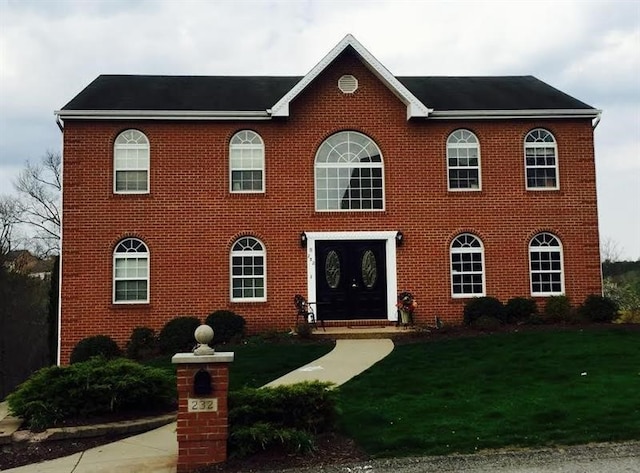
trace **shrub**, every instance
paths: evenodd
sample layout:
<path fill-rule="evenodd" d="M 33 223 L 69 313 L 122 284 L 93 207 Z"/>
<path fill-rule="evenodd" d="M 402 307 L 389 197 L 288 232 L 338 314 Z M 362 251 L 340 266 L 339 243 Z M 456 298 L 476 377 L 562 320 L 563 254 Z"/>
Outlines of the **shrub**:
<path fill-rule="evenodd" d="M 86 361 L 93 357 L 100 356 L 107 359 L 115 358 L 120 356 L 121 352 L 116 342 L 108 336 L 102 335 L 97 335 L 82 339 L 74 348 L 70 356 L 70 364 Z"/>
<path fill-rule="evenodd" d="M 611 323 L 618 313 L 618 306 L 612 299 L 598 295 L 589 295 L 578 309 L 578 313 L 583 319 L 595 322 Z"/>
<path fill-rule="evenodd" d="M 330 430 L 335 426 L 337 415 L 336 392 L 330 389 L 331 384 L 315 381 L 271 388 L 246 388 L 229 393 L 229 421 L 230 429 L 229 446 L 235 456 L 244 455 L 274 446 L 281 446 L 288 450 L 308 450 L 313 448 L 313 434 Z"/>
<path fill-rule="evenodd" d="M 200 318 L 193 316 L 182 316 L 171 319 L 167 322 L 160 332 L 158 338 L 158 345 L 162 354 L 168 355 L 172 355 L 179 352 L 191 352 L 197 343 L 194 337 L 194 333 L 197 327 L 200 326 Z"/>
<path fill-rule="evenodd" d="M 491 297 L 477 297 L 479 298 L 474 298 L 467 301 L 464 308 L 464 321 L 466 325 L 471 325 L 481 317 L 492 317 L 503 323 L 505 315 L 503 304 L 498 299 Z"/>
<path fill-rule="evenodd" d="M 613 321 L 614 323 L 623 324 L 640 324 L 640 310 L 636 309 L 623 309 L 619 311 L 619 317 Z"/>
<path fill-rule="evenodd" d="M 236 342 L 240 340 L 244 334 L 244 331 L 246 323 L 243 317 L 231 311 L 223 310 L 217 310 L 209 315 L 206 319 L 205 323 L 211 327 L 214 331 L 213 344 L 228 343 L 232 341 Z"/>
<path fill-rule="evenodd" d="M 136 360 L 145 360 L 151 358 L 157 354 L 158 350 L 158 343 L 153 329 L 146 327 L 138 327 L 133 329 L 131 336 L 126 346 L 126 353 L 127 357 Z"/>
<path fill-rule="evenodd" d="M 525 322 L 529 320 L 538 313 L 537 303 L 534 299 L 521 297 L 515 297 L 508 301 L 505 306 L 505 318 L 508 323 L 521 322 Z"/>
<path fill-rule="evenodd" d="M 503 323 L 494 316 L 483 315 L 471 322 L 471 327 L 481 330 L 495 330 L 499 328 Z"/>
<path fill-rule="evenodd" d="M 558 296 L 551 296 L 547 298 L 543 312 L 544 319 L 548 322 L 569 322 L 576 319 L 572 316 L 572 310 L 569 298 L 563 295 Z"/>
<path fill-rule="evenodd" d="M 153 411 L 172 407 L 175 403 L 176 392 L 176 384 L 173 376 L 160 369 L 141 365 L 133 361 L 123 358 L 112 360 L 96 357 L 88 361 L 75 363 L 66 367 L 53 366 L 41 369 L 7 397 L 10 410 L 15 415 L 23 418 L 31 429 L 44 429 L 66 420 L 80 418 L 84 419 L 113 413 Z"/>

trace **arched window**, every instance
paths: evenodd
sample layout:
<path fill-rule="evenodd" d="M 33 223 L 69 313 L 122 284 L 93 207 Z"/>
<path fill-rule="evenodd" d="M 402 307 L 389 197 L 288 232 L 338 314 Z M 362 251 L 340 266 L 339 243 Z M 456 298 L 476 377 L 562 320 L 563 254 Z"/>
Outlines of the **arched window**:
<path fill-rule="evenodd" d="M 230 257 L 231 267 L 231 300 L 240 302 L 255 301 L 266 301 L 266 256 L 264 245 L 258 240 L 252 237 L 241 237 L 233 244 Z"/>
<path fill-rule="evenodd" d="M 230 158 L 230 192 L 264 192 L 264 145 L 263 141 L 259 135 L 253 131 L 249 130 L 243 130 L 238 132 L 232 137 L 229 148 Z"/>
<path fill-rule="evenodd" d="M 315 162 L 315 198 L 317 211 L 378 210 L 384 210 L 384 185 L 382 156 L 378 146 L 368 137 L 360 133 L 352 131 L 342 131 L 331 136 L 322 143 L 317 152 Z"/>
<path fill-rule="evenodd" d="M 447 154 L 448 186 L 449 190 L 481 190 L 480 169 L 480 151 L 478 139 L 472 132 L 464 129 L 459 129 L 450 134 L 447 141 Z"/>
<path fill-rule="evenodd" d="M 466 233 L 460 235 L 453 240 L 450 250 L 451 260 L 451 273 L 452 295 L 454 298 L 461 297 L 485 296 L 484 268 L 484 255 L 482 242 L 476 236 Z"/>
<path fill-rule="evenodd" d="M 119 134 L 114 143 L 114 193 L 149 193 L 149 160 L 150 148 L 148 139 L 143 133 L 137 130 L 130 129 Z"/>
<path fill-rule="evenodd" d="M 113 257 L 113 275 L 114 279 L 113 290 L 113 299 L 114 303 L 145 303 L 149 301 L 149 252 L 147 247 L 144 242 L 136 238 L 127 238 L 118 243 L 115 249 Z"/>
<path fill-rule="evenodd" d="M 531 294 L 534 296 L 541 296 L 560 295 L 564 293 L 563 258 L 562 246 L 558 238 L 550 233 L 543 232 L 536 235 L 532 238 L 529 247 L 531 288 Z"/>
<path fill-rule="evenodd" d="M 526 135 L 524 145 L 525 153 L 526 189 L 551 190 L 558 189 L 558 171 L 557 148 L 555 139 L 551 133 L 543 129 L 536 129 L 531 131 Z"/>

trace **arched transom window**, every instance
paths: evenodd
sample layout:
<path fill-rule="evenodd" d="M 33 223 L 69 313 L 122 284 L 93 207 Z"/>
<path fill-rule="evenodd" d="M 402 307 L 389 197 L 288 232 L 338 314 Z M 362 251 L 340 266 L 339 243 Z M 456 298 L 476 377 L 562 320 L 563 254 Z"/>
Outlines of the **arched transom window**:
<path fill-rule="evenodd" d="M 149 157 L 150 151 L 149 142 L 146 136 L 138 130 L 130 129 L 119 134 L 114 143 L 114 193 L 149 193 Z"/>
<path fill-rule="evenodd" d="M 466 233 L 460 235 L 453 240 L 450 250 L 451 260 L 451 275 L 452 297 L 473 297 L 485 295 L 484 269 L 484 262 L 483 245 L 479 238 L 471 234 Z"/>
<path fill-rule="evenodd" d="M 255 238 L 251 237 L 240 237 L 233 245 L 231 251 L 231 300 L 240 302 L 255 301 L 266 301 L 266 256 L 263 244 Z"/>
<path fill-rule="evenodd" d="M 322 143 L 317 152 L 315 162 L 315 191 L 316 211 L 384 210 L 384 192 L 383 163 L 381 153 L 377 145 L 368 137 L 364 134 L 352 131 L 342 131 L 331 136 Z"/>
<path fill-rule="evenodd" d="M 147 247 L 144 242 L 136 238 L 127 238 L 118 243 L 114 251 L 113 260 L 113 274 L 114 278 L 113 291 L 113 299 L 114 303 L 144 303 L 149 301 L 149 252 Z"/>
<path fill-rule="evenodd" d="M 543 129 L 535 129 L 528 133 L 525 138 L 525 155 L 526 185 L 527 189 L 548 190 L 558 189 L 558 171 L 557 148 L 555 139 L 551 133 Z"/>
<path fill-rule="evenodd" d="M 531 294 L 535 296 L 542 296 L 559 295 L 564 293 L 563 280 L 563 261 L 562 246 L 557 237 L 550 233 L 545 232 L 535 235 L 532 239 L 529 246 L 531 289 Z"/>
<path fill-rule="evenodd" d="M 447 141 L 447 154 L 448 184 L 449 190 L 480 190 L 481 185 L 480 178 L 480 152 L 478 138 L 471 132 L 464 129 L 453 131 Z"/>
<path fill-rule="evenodd" d="M 244 130 L 235 134 L 230 141 L 230 192 L 264 192 L 264 144 L 262 138 L 256 132 L 249 130 Z"/>

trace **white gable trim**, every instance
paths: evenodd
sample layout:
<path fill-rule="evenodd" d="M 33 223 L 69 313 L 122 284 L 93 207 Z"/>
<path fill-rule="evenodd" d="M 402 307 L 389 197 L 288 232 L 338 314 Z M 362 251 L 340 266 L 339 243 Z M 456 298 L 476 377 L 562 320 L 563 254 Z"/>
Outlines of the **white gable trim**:
<path fill-rule="evenodd" d="M 334 60 L 350 45 L 361 57 L 366 67 L 394 93 L 407 107 L 407 119 L 414 118 L 427 118 L 432 110 L 419 100 L 403 85 L 368 51 L 349 33 L 306 75 L 270 109 L 271 115 L 275 117 L 280 116 L 289 116 L 289 104 Z"/>

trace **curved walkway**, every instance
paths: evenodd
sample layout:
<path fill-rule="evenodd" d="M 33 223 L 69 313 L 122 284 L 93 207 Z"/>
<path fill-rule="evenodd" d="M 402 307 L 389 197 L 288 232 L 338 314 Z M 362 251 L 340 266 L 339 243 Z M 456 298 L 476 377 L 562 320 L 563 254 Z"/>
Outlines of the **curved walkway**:
<path fill-rule="evenodd" d="M 178 446 L 176 435 L 176 422 L 163 427 L 115 442 L 90 449 L 86 451 L 54 460 L 24 466 L 3 471 L 7 473 L 109 473 L 116 472 L 139 473 L 175 473 L 177 460 Z M 395 347 L 390 339 L 366 340 L 338 340 L 334 349 L 326 355 L 268 384 L 272 386 L 314 380 L 326 381 L 340 385 L 364 371 L 389 354 Z"/>

